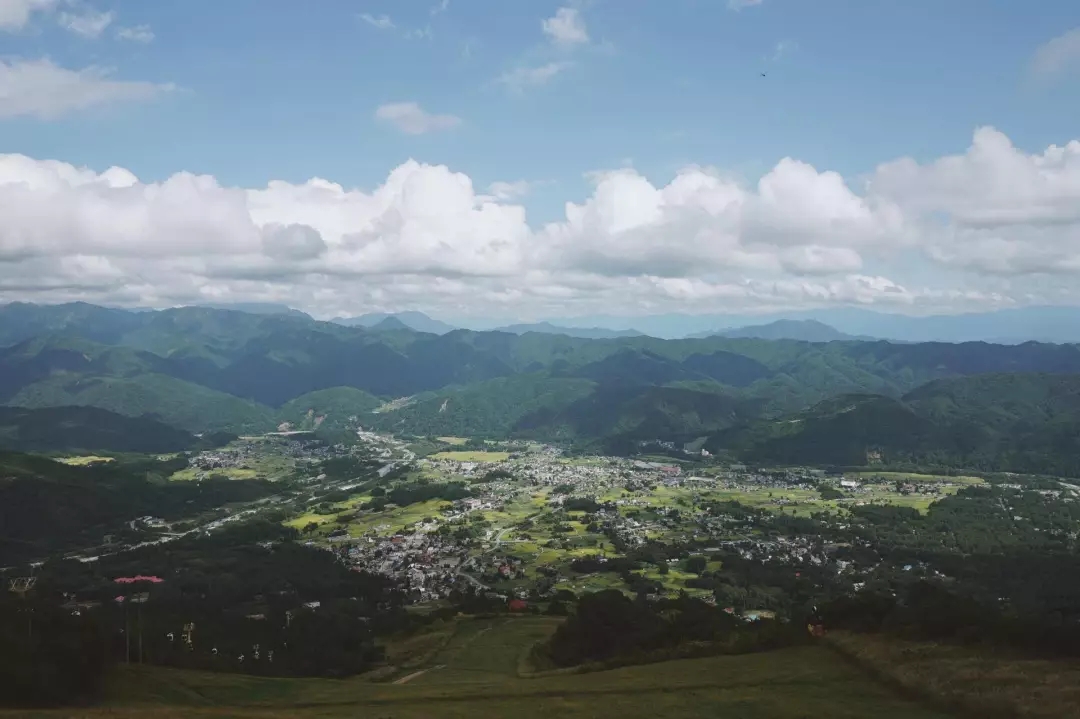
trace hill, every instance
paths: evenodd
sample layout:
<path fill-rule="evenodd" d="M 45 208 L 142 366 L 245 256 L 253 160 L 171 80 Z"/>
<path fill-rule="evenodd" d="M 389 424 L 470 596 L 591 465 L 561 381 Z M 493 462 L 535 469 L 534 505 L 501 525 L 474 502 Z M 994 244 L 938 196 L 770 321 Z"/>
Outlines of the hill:
<path fill-rule="evenodd" d="M 1080 375 L 1019 373 L 982 375 L 935 380 L 898 398 L 876 395 L 842 395 L 824 401 L 803 412 L 741 426 L 715 434 L 706 445 L 713 451 L 727 451 L 750 461 L 796 464 L 829 464 L 853 466 L 875 463 L 910 462 L 1006 471 L 1080 476 L 1080 397 Z"/>
<path fill-rule="evenodd" d="M 389 314 L 385 313 L 373 313 L 351 318 L 336 318 L 331 322 L 350 327 L 374 327 L 388 320 L 394 320 L 407 328 L 415 331 L 441 335 L 452 331 L 457 328 L 444 322 L 434 319 L 423 313 L 414 311 Z"/>
<path fill-rule="evenodd" d="M 197 438 L 189 433 L 148 417 L 128 417 L 94 407 L 59 407 L 36 409 L 0 407 L 0 449 L 44 452 L 68 450 L 91 450 L 111 452 L 169 453 L 190 450 L 198 444 Z"/>
<path fill-rule="evenodd" d="M 71 466 L 39 456 L 0 451 L 0 567 L 40 559 L 55 552 L 100 545 L 105 534 L 130 532 L 128 521 L 148 515 L 170 519 L 189 517 L 194 513 L 217 508 L 227 503 L 253 500 L 271 494 L 271 485 L 261 481 L 232 482 L 227 479 L 209 479 L 202 482 L 166 482 L 171 474 L 187 465 L 186 458 L 119 461 L 82 466 Z"/>
<path fill-rule="evenodd" d="M 301 717 L 391 716 L 401 719 L 425 717 L 551 717 L 553 712 L 567 718 L 604 716 L 649 717 L 756 716 L 764 719 L 812 716 L 849 717 L 942 718 L 946 715 L 904 699 L 825 648 L 805 647 L 751 655 L 683 660 L 580 674 L 562 673 L 525 678 L 519 675 L 519 660 L 532 643 L 552 630 L 553 620 L 544 618 L 462 620 L 435 653 L 399 673 L 395 683 L 367 680 L 363 677 L 339 681 L 282 679 L 208 674 L 134 666 L 120 668 L 103 708 L 80 710 L 81 717 L 112 716 L 198 717 L 202 716 Z M 68 715 L 43 712 L 40 717 Z"/>
<path fill-rule="evenodd" d="M 366 424 L 369 417 L 383 402 L 369 393 L 350 387 L 336 387 L 309 393 L 289 401 L 278 410 L 277 416 L 280 421 L 289 423 L 292 429 L 301 430 L 313 430 L 321 428 L 341 429 Z"/>

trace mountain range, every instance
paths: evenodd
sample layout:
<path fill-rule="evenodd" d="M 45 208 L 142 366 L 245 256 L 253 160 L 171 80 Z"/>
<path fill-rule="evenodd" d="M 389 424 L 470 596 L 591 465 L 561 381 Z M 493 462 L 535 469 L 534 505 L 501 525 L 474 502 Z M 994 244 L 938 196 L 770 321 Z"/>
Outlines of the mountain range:
<path fill-rule="evenodd" d="M 133 313 L 78 303 L 54 306 L 15 304 L 0 307 L 0 404 L 30 409 L 92 407 L 126 417 L 146 418 L 189 434 L 262 432 L 281 426 L 340 431 L 360 426 L 417 435 L 519 436 L 595 445 L 613 451 L 631 451 L 640 441 L 709 439 L 706 446 L 742 457 L 822 457 L 820 435 L 852 437 L 854 451 L 827 456 L 867 459 L 866 448 L 982 461 L 1010 466 L 1040 466 L 1032 457 L 1072 447 L 1066 440 L 1038 443 L 1036 437 L 1063 437 L 1080 428 L 1080 407 L 1066 400 L 1080 368 L 1080 346 L 1055 344 L 899 343 L 848 338 L 829 342 L 718 336 L 668 341 L 641 335 L 596 340 L 553 333 L 455 330 L 440 334 L 414 331 L 395 318 L 383 318 L 367 329 L 291 315 L 253 313 L 197 307 Z M 872 435 L 876 431 L 923 438 L 913 445 Z M 828 403 L 844 397 L 864 397 L 843 413 Z M 816 338 L 836 337 L 817 325 L 800 324 Z M 844 423 L 855 417 L 857 432 Z"/>
<path fill-rule="evenodd" d="M 694 334 L 691 338 L 701 338 L 715 336 L 734 338 L 774 339 L 789 339 L 810 342 L 852 341 L 873 341 L 878 338 L 866 336 L 857 336 L 844 333 L 824 323 L 809 319 L 799 320 L 782 319 L 761 325 L 754 325 Z"/>

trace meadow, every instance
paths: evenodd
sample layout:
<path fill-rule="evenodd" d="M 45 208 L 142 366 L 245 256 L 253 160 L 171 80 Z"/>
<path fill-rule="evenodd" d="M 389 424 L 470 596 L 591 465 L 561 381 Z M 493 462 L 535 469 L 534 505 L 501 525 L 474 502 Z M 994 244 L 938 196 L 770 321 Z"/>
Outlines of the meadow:
<path fill-rule="evenodd" d="M 531 676 L 526 658 L 532 646 L 553 631 L 559 620 L 541 617 L 465 619 L 421 653 L 421 662 L 386 672 L 344 680 L 275 679 L 181 671 L 139 666 L 121 667 L 100 708 L 0 714 L 35 719 L 70 717 L 123 719 L 138 717 L 169 719 L 182 717 L 325 718 L 366 716 L 390 719 L 516 717 L 522 719 L 617 717 L 628 719 L 663 716 L 669 718 L 741 717 L 748 719 L 786 719 L 798 717 L 941 719 L 947 715 L 898 696 L 826 647 L 807 646 L 749 655 L 681 660 L 586 673 L 552 672 Z"/>

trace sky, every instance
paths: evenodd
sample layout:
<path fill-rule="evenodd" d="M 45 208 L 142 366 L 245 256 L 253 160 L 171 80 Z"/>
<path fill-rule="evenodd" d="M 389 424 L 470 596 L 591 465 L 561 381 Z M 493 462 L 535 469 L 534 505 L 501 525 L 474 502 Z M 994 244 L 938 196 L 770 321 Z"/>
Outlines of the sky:
<path fill-rule="evenodd" d="M 279 301 L 322 318 L 416 309 L 440 318 L 530 321 L 548 318 L 775 312 L 853 306 L 907 314 L 957 313 L 1034 305 L 1080 305 L 1080 6 L 1073 0 L 955 0 L 374 0 L 184 0 L 0 0 L 0 301 L 83 302 L 135 307 Z"/>

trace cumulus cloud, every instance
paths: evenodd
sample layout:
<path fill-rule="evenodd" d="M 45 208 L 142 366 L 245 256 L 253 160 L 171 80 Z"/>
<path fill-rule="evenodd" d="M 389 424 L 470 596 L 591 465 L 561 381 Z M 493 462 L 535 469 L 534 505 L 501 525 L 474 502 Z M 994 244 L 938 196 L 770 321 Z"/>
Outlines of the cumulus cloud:
<path fill-rule="evenodd" d="M 38 12 L 53 10 L 59 0 L 0 0 L 0 30 L 9 32 L 22 30 L 27 25 L 34 14 Z"/>
<path fill-rule="evenodd" d="M 30 116 L 48 120 L 79 110 L 120 102 L 145 101 L 175 89 L 173 85 L 112 79 L 109 69 L 91 66 L 80 70 L 71 70 L 57 65 L 48 59 L 4 61 L 0 58 L 0 118 Z"/>
<path fill-rule="evenodd" d="M 557 10 L 555 15 L 542 21 L 542 31 L 556 44 L 567 46 L 586 44 L 590 41 L 585 22 L 576 8 L 562 7 Z"/>
<path fill-rule="evenodd" d="M 391 124 L 403 133 L 417 135 L 442 130 L 451 129 L 461 124 L 461 120 L 458 116 L 443 114 L 430 114 L 425 111 L 416 102 L 387 103 L 378 107 L 375 114 L 376 119 Z"/>
<path fill-rule="evenodd" d="M 15 154 L 0 157 L 0 299 L 40 301 L 82 300 L 137 305 L 246 300 L 285 302 L 325 317 L 371 310 L 425 309 L 447 315 L 503 313 L 530 316 L 603 313 L 710 312 L 848 304 L 963 309 L 1050 300 L 1080 300 L 1080 141 L 1030 154 L 1019 149 L 997 130 L 981 128 L 965 152 L 922 164 L 905 158 L 883 164 L 859 183 L 792 158 L 782 160 L 755 183 L 745 183 L 711 167 L 687 167 L 667 183 L 656 183 L 631 168 L 595 174 L 588 197 L 567 203 L 561 220 L 532 226 L 518 201 L 527 183 L 495 183 L 479 192 L 469 177 L 443 166 L 406 161 L 373 190 L 350 189 L 318 177 L 301 184 L 273 181 L 261 188 L 228 188 L 212 177 L 180 172 L 160 182 L 145 182 L 121 167 L 99 171 Z"/>

